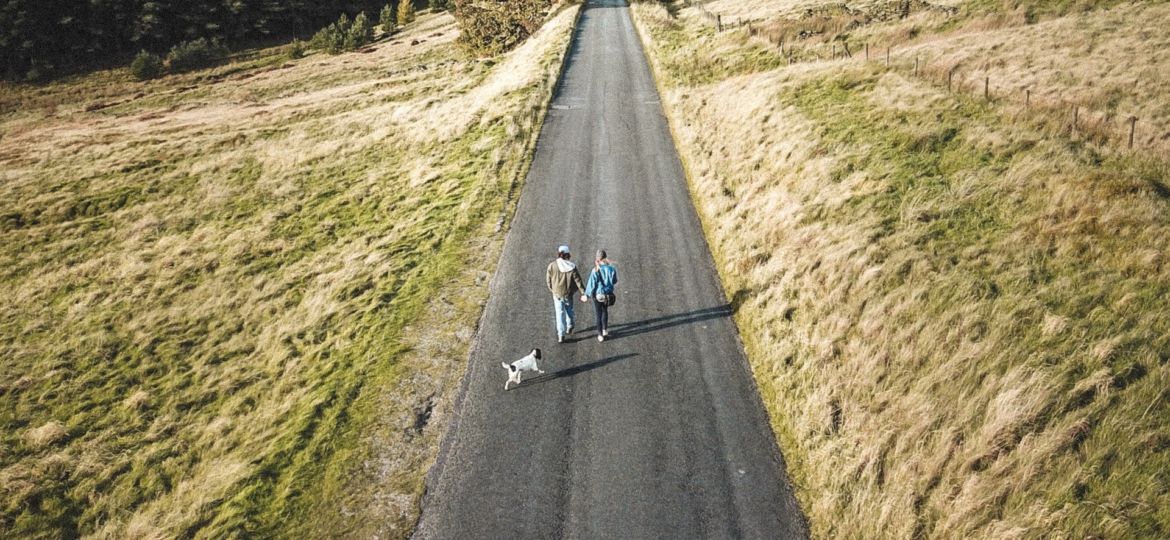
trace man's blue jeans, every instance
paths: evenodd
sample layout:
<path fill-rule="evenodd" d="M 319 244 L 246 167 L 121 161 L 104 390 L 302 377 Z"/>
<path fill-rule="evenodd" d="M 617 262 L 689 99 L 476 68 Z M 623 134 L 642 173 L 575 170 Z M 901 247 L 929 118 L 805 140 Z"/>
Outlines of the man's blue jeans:
<path fill-rule="evenodd" d="M 567 334 L 569 327 L 573 326 L 574 318 L 574 314 L 572 302 L 572 297 L 562 299 L 554 298 L 554 305 L 556 320 L 556 325 L 558 337 L 562 337 Z"/>

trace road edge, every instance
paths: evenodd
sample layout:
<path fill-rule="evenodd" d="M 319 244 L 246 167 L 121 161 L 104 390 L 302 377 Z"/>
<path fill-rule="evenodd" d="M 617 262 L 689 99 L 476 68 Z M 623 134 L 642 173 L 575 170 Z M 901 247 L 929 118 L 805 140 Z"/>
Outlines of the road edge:
<path fill-rule="evenodd" d="M 569 1 L 549 13 L 546 23 L 570 6 L 577 5 L 577 10 L 569 27 L 570 36 L 560 56 L 555 82 L 549 86 L 542 110 L 537 112 L 538 120 L 532 131 L 526 148 L 527 156 L 525 162 L 515 177 L 524 179 L 519 189 L 519 194 L 511 203 L 511 208 L 502 209 L 500 226 L 504 229 L 504 239 L 499 253 L 506 253 L 508 244 L 512 241 L 512 222 L 522 201 L 537 146 L 550 110 L 552 101 L 560 88 L 565 70 L 566 60 L 575 43 L 580 19 L 586 4 Z M 464 370 L 450 410 L 450 420 L 440 441 L 434 462 L 424 477 L 423 493 L 419 498 L 419 510 L 416 521 L 408 537 L 415 538 L 426 508 L 431 504 L 432 487 L 442 473 L 461 420 L 461 413 L 470 383 L 471 359 L 475 357 L 481 346 L 480 333 L 487 313 L 486 302 L 476 322 L 470 348 L 465 359 Z M 501 272 L 498 263 L 488 286 L 488 297 L 498 289 Z"/>
<path fill-rule="evenodd" d="M 713 259 L 713 266 L 720 291 L 727 306 L 731 308 L 730 322 L 734 332 L 734 338 L 742 354 L 743 362 L 738 362 L 739 366 L 748 376 L 761 411 L 772 435 L 772 445 L 773 457 L 781 466 L 784 476 L 791 488 L 787 493 L 792 507 L 797 509 L 800 522 L 799 527 L 803 530 L 805 538 L 809 538 L 811 533 L 808 519 L 797 495 L 798 487 L 789 471 L 788 462 L 781 447 L 781 438 L 773 426 L 759 391 L 759 384 L 752 369 L 750 359 L 735 316 L 735 307 L 732 299 L 728 298 L 727 290 L 724 284 L 723 267 L 720 263 L 722 258 L 721 253 L 712 248 L 709 220 L 695 203 L 698 196 L 695 187 L 691 165 L 688 157 L 682 152 L 673 115 L 667 113 L 664 88 L 662 84 L 658 65 L 648 51 L 651 44 L 631 1 L 629 8 L 631 21 L 641 44 L 642 53 L 646 61 L 658 95 L 660 111 L 665 120 L 684 178 L 691 203 L 703 232 L 703 241 Z"/>

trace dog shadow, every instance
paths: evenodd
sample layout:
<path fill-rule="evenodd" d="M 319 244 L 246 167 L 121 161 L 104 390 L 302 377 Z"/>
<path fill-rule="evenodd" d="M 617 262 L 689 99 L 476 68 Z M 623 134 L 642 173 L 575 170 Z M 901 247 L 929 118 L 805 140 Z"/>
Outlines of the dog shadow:
<path fill-rule="evenodd" d="M 517 389 L 525 387 L 531 384 L 539 384 L 558 379 L 570 377 L 596 369 L 623 360 L 638 356 L 638 353 L 629 353 L 604 358 L 584 364 L 567 368 L 554 372 L 550 372 L 526 379 L 519 385 L 512 389 Z"/>

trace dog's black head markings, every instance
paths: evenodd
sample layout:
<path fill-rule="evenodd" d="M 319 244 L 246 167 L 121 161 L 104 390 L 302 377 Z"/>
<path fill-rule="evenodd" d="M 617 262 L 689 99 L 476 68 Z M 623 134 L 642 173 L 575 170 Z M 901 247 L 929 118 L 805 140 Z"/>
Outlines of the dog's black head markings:
<path fill-rule="evenodd" d="M 541 350 L 538 348 L 534 348 L 532 352 L 532 355 L 537 359 L 541 359 Z"/>

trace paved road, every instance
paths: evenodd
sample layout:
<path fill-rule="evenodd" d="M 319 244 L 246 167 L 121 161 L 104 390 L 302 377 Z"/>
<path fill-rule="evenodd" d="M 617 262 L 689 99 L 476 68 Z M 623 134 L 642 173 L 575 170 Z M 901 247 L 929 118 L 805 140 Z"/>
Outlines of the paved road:
<path fill-rule="evenodd" d="M 505 246 L 464 382 L 457 413 L 428 482 L 417 538 L 793 538 L 807 535 L 713 267 L 643 53 L 624 1 L 591 0 L 586 4 Z M 545 267 L 559 244 L 570 244 L 586 278 L 595 248 L 605 247 L 619 269 L 618 303 L 611 311 L 611 338 L 597 342 L 591 305 L 576 303 L 578 332 L 570 343 L 556 344 L 552 301 L 543 284 Z M 519 358 L 535 346 L 543 349 L 545 374 L 505 393 L 506 372 L 499 363 Z"/>

